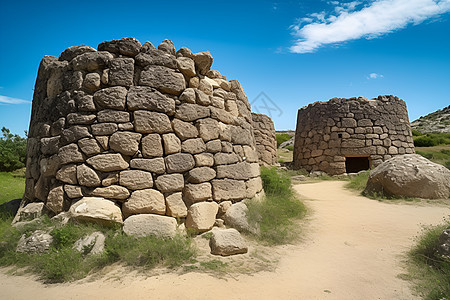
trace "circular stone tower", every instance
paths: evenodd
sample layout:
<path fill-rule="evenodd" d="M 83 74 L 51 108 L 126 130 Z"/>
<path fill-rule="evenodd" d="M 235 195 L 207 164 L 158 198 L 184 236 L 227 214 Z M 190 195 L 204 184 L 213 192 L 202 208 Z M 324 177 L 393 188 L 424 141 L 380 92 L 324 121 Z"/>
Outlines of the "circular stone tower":
<path fill-rule="evenodd" d="M 326 102 L 316 102 L 302 108 L 298 112 L 293 161 L 295 169 L 305 169 L 309 171 L 323 171 L 330 175 L 334 175 L 346 173 L 354 173 L 375 166 L 394 155 L 414 153 L 414 145 L 405 101 L 393 96 L 379 96 L 374 99 L 368 99 L 363 97 L 346 99 L 334 98 Z"/>
<path fill-rule="evenodd" d="M 184 47 L 176 51 L 172 42 L 166 39 L 156 48 L 149 42 L 142 44 L 132 37 L 100 43 L 97 50 L 85 45 L 70 47 L 58 57 L 45 56 L 40 64 L 34 93 L 27 154 L 26 190 L 22 206 L 30 202 L 43 202 L 48 210 L 55 214 L 68 211 L 81 218 L 90 219 L 89 208 L 108 207 L 120 211 L 111 220 L 119 223 L 131 216 L 140 215 L 158 216 L 186 221 L 186 226 L 203 232 L 213 226 L 220 203 L 224 201 L 238 201 L 253 197 L 262 190 L 249 102 L 239 82 L 235 80 L 228 80 L 217 71 L 210 69 L 213 59 L 209 52 L 194 53 Z"/>

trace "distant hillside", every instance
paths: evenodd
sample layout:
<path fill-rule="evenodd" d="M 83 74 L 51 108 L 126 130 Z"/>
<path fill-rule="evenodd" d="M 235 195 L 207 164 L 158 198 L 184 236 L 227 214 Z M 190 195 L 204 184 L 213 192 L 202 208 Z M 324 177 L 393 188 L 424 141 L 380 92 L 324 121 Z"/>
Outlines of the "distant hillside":
<path fill-rule="evenodd" d="M 450 133 L 450 105 L 442 109 L 436 111 L 425 116 L 423 116 L 416 120 L 411 123 L 412 128 L 417 130 L 423 133 L 440 132 Z"/>

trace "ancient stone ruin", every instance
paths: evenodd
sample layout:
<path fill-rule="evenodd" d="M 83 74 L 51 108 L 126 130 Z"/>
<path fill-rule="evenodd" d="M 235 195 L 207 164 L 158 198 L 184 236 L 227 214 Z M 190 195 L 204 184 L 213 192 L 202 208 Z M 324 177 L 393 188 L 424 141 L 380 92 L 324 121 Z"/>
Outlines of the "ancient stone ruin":
<path fill-rule="evenodd" d="M 194 53 L 184 47 L 176 51 L 172 42 L 166 39 L 156 48 L 149 41 L 142 44 L 132 37 L 100 43 L 97 50 L 85 45 L 70 47 L 58 57 L 45 56 L 40 64 L 34 93 L 28 143 L 26 186 L 22 207 L 31 202 L 40 202 L 55 215 L 67 210 L 74 219 L 111 223 L 121 223 L 125 220 L 124 231 L 145 234 L 165 224 L 158 234 L 172 237 L 177 225 L 176 217 L 189 228 L 202 232 L 212 228 L 220 207 L 220 213 L 233 202 L 253 197 L 262 191 L 262 187 L 249 102 L 239 81 L 228 80 L 217 71 L 210 69 L 213 59 L 209 52 Z"/>
<path fill-rule="evenodd" d="M 300 109 L 298 113 L 293 162 L 295 169 L 305 169 L 309 171 L 322 171 L 330 175 L 334 175 L 346 173 L 354 173 L 377 165 L 395 155 L 415 153 L 411 130 L 405 101 L 393 96 L 379 96 L 374 99 L 368 99 L 363 97 L 346 99 L 334 98 L 326 102 L 316 102 Z"/>
<path fill-rule="evenodd" d="M 259 160 L 261 165 L 273 165 L 277 163 L 277 146 L 275 130 L 273 122 L 267 115 L 261 114 L 252 113 L 253 126 L 254 130 L 254 134 L 256 142 L 256 147 L 258 154 Z"/>

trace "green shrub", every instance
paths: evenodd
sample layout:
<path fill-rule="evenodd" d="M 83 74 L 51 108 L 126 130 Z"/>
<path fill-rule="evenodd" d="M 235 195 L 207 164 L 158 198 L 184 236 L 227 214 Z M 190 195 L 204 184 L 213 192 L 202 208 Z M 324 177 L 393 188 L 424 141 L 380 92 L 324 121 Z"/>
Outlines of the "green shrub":
<path fill-rule="evenodd" d="M 24 167 L 26 159 L 26 145 L 27 141 L 26 138 L 23 138 L 18 135 L 11 134 L 9 129 L 4 127 L 1 129 L 3 137 L 0 138 L 0 171 L 4 171 L 8 172 L 16 170 Z"/>
<path fill-rule="evenodd" d="M 409 273 L 414 280 L 416 290 L 426 299 L 433 300 L 444 299 L 450 295 L 450 259 L 440 256 L 436 251 L 439 244 L 439 237 L 444 229 L 448 228 L 449 224 L 443 224 L 445 225 L 434 226 L 425 228 L 416 245 L 409 253 L 408 257 L 410 262 Z"/>
<path fill-rule="evenodd" d="M 294 150 L 294 146 L 293 145 L 289 145 L 284 148 L 288 149 L 289 151 L 293 151 Z"/>
<path fill-rule="evenodd" d="M 450 144 L 450 133 L 427 133 L 426 135 L 422 135 L 417 137 L 414 137 L 414 145 L 417 147 L 430 147 L 440 145 L 446 145 Z"/>
<path fill-rule="evenodd" d="M 412 130 L 412 135 L 415 136 L 421 136 L 422 134 L 419 130 L 413 129 Z"/>
<path fill-rule="evenodd" d="M 292 136 L 288 134 L 276 134 L 277 146 L 278 147 L 284 142 L 285 142 L 292 138 Z"/>
<path fill-rule="evenodd" d="M 261 169 L 261 177 L 263 185 L 264 190 L 266 195 L 275 196 L 285 196 L 289 197 L 292 196 L 291 181 L 290 177 L 287 172 L 284 172 L 275 168 L 268 168 L 263 166 Z"/>
<path fill-rule="evenodd" d="M 253 200 L 248 203 L 248 216 L 250 224 L 259 225 L 260 231 L 255 235 L 259 240 L 265 243 L 273 245 L 289 243 L 296 239 L 298 235 L 299 228 L 295 226 L 294 220 L 305 216 L 306 209 L 302 202 L 295 198 L 294 193 L 291 187 L 291 183 L 290 178 L 287 172 L 277 170 L 276 168 L 269 168 L 261 167 L 261 176 L 266 195 L 261 201 Z"/>
<path fill-rule="evenodd" d="M 431 137 L 427 136 L 421 136 L 419 137 L 414 139 L 414 143 L 415 147 L 430 147 L 438 145 L 436 140 Z"/>

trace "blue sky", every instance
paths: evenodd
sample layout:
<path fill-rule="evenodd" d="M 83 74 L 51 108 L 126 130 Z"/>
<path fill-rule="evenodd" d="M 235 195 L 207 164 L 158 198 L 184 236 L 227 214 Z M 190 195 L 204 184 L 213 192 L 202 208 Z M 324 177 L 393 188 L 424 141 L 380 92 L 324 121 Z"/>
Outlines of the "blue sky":
<path fill-rule="evenodd" d="M 412 120 L 450 104 L 450 0 L 432 0 L 290 1 L 112 1 L 3 1 L 0 5 L 0 127 L 4 126 L 21 135 L 28 129 L 34 83 L 39 63 L 44 55 L 58 56 L 66 47 L 83 44 L 96 48 L 101 41 L 134 36 L 143 43 L 148 40 L 157 46 L 164 38 L 172 39 L 177 49 L 185 46 L 196 52 L 209 50 L 214 58 L 213 68 L 218 70 L 229 79 L 238 79 L 244 87 L 250 102 L 254 102 L 254 110 L 266 114 L 264 103 L 276 110 L 270 110 L 277 130 L 295 129 L 297 109 L 315 101 L 325 101 L 334 97 L 364 96 L 370 98 L 383 94 L 393 94 L 405 100 Z"/>

